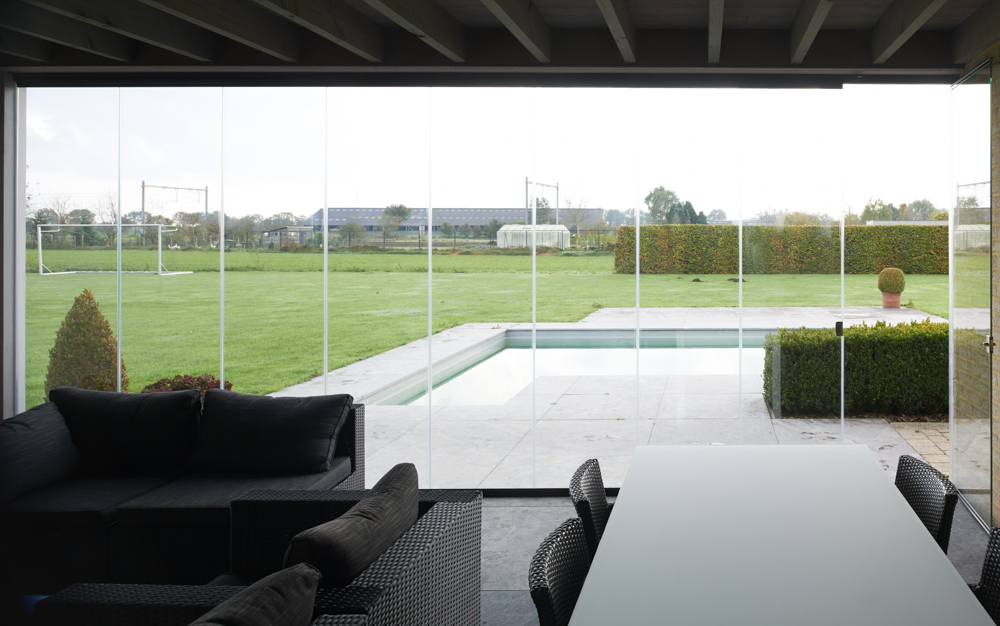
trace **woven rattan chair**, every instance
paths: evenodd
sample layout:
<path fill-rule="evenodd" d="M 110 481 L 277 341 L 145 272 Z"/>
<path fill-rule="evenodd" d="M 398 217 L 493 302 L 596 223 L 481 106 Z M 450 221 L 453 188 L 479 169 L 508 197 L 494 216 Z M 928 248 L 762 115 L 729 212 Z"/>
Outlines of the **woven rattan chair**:
<path fill-rule="evenodd" d="M 584 534 L 582 521 L 578 518 L 572 518 L 563 523 L 544 540 L 533 557 L 529 571 L 529 588 L 539 616 L 540 626 L 564 626 L 568 624 L 590 566 L 591 561 Z"/>
<path fill-rule="evenodd" d="M 603 479 L 598 459 L 589 459 L 578 468 L 571 479 L 569 489 L 571 498 L 577 513 L 582 522 L 589 552 L 592 559 L 595 554 L 613 507 L 607 500 Z"/>
<path fill-rule="evenodd" d="M 1000 528 L 992 528 L 979 584 L 970 585 L 970 588 L 996 623 L 1000 624 Z"/>
<path fill-rule="evenodd" d="M 958 498 L 958 492 L 948 478 L 929 465 L 909 455 L 902 455 L 899 460 L 895 482 L 896 486 L 946 554 L 948 549 L 954 512 Z"/>

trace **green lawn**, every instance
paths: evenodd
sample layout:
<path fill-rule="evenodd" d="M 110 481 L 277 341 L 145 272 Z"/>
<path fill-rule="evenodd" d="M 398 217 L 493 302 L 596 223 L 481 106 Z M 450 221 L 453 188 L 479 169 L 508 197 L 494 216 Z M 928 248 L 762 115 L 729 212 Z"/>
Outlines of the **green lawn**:
<path fill-rule="evenodd" d="M 259 254 L 270 270 L 226 272 L 226 375 L 238 392 L 267 393 L 316 376 L 322 369 L 322 287 L 321 258 L 318 254 Z M 183 275 L 123 274 L 123 356 L 135 391 L 162 376 L 219 372 L 219 272 L 199 271 Z M 334 369 L 425 336 L 427 325 L 426 256 L 415 254 L 331 254 L 329 284 L 330 335 L 329 366 Z M 434 255 L 433 297 L 435 332 L 467 322 L 526 322 L 531 320 L 531 260 L 530 256 Z M 614 274 L 611 255 L 548 255 L 537 259 L 538 322 L 577 321 L 601 307 L 635 307 L 635 276 Z M 54 335 L 73 300 L 85 287 L 92 290 L 115 329 L 116 277 L 112 274 L 73 274 L 46 276 L 28 273 L 26 288 L 26 357 L 28 406 L 42 401 L 44 379 Z M 839 275 L 748 275 L 744 284 L 744 306 L 838 306 L 841 300 Z M 642 275 L 640 305 L 651 307 L 688 306 L 737 306 L 739 286 L 722 275 L 694 276 Z M 947 317 L 947 276 L 908 275 L 903 301 L 930 313 Z M 847 305 L 880 305 L 875 276 L 845 276 Z M 51 251 L 45 262 L 92 265 L 93 259 L 113 251 Z M 176 269 L 218 263 L 217 252 L 176 252 Z M 227 253 L 227 263 L 256 262 L 252 252 Z M 155 266 L 155 252 L 139 251 L 132 255 L 150 255 Z M 97 256 L 81 260 L 80 254 Z"/>

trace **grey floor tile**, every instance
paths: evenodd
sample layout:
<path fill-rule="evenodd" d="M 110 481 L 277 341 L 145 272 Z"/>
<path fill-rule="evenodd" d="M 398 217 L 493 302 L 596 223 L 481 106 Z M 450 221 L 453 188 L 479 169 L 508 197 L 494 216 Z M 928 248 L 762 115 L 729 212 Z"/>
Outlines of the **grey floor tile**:
<path fill-rule="evenodd" d="M 721 444 L 734 445 L 740 442 L 741 423 L 739 419 L 665 419 L 656 421 L 649 439 L 649 445 L 704 445 Z M 751 419 L 743 419 L 742 425 L 743 443 L 750 444 L 778 444 L 770 420 Z"/>
<path fill-rule="evenodd" d="M 532 557 L 543 540 L 565 520 L 576 516 L 575 511 L 562 506 L 550 507 L 483 507 L 482 559 L 482 590 L 528 590 L 527 576 Z"/>
<path fill-rule="evenodd" d="M 482 591 L 481 600 L 481 623 L 485 626 L 537 626 L 539 622 L 535 607 L 528 591 Z"/>
<path fill-rule="evenodd" d="M 707 394 L 728 393 L 740 393 L 740 376 L 736 375 L 670 375 L 665 389 L 666 393 Z M 763 381 L 760 375 L 743 375 L 742 380 L 742 393 L 763 393 Z"/>
<path fill-rule="evenodd" d="M 948 554 L 950 560 L 966 582 L 974 584 L 979 582 L 988 542 L 989 536 L 963 504 L 959 502 L 955 512 Z"/>

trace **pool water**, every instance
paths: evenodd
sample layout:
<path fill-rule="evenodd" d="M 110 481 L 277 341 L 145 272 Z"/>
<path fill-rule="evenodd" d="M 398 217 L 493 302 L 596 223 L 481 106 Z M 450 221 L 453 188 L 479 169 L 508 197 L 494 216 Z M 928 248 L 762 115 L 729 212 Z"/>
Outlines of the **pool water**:
<path fill-rule="evenodd" d="M 508 347 L 434 387 L 433 402 L 434 406 L 476 406 L 505 404 L 532 383 L 532 350 Z M 758 347 L 740 349 L 733 347 L 711 348 L 644 348 L 639 351 L 639 368 L 642 376 L 697 375 L 739 375 L 741 359 L 743 375 L 760 375 L 764 368 L 764 348 Z M 637 351 L 633 348 L 541 348 L 535 351 L 536 376 L 635 376 L 637 369 Z M 427 406 L 427 394 L 422 394 L 402 404 Z"/>

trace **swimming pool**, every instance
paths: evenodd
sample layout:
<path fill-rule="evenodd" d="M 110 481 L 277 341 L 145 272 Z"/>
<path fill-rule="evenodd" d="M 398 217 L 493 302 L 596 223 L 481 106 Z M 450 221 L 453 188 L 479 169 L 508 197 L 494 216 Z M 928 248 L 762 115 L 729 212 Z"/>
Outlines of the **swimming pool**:
<path fill-rule="evenodd" d="M 763 337 L 771 330 L 755 329 L 743 331 L 743 350 L 739 349 L 739 336 L 736 330 L 670 330 L 642 331 L 637 359 L 634 330 L 610 330 L 538 331 L 534 361 L 535 376 L 635 376 L 637 368 L 642 376 L 693 375 L 735 375 L 741 372 L 745 375 L 760 375 L 764 366 Z M 505 404 L 532 382 L 531 331 L 507 331 L 504 341 L 488 348 L 472 363 L 435 382 L 433 400 L 435 406 L 475 405 L 480 406 Z M 384 404 L 427 405 L 426 380 L 407 397 L 403 394 Z"/>

